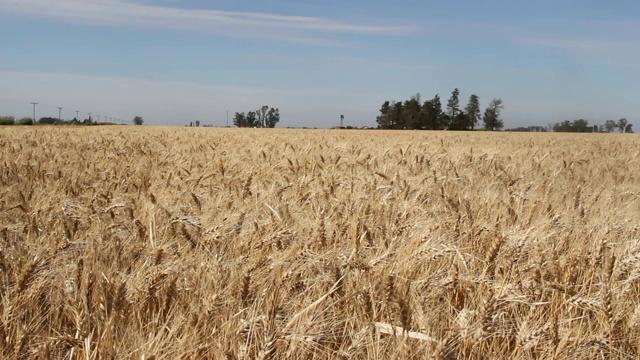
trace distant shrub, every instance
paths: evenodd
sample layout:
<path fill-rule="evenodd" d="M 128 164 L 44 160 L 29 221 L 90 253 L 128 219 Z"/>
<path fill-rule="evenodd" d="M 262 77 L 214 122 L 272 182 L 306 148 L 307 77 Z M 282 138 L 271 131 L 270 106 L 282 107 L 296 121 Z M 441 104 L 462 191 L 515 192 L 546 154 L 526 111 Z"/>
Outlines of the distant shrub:
<path fill-rule="evenodd" d="M 19 125 L 33 125 L 34 123 L 32 119 L 27 117 L 25 117 L 21 119 L 16 123 Z"/>
<path fill-rule="evenodd" d="M 38 122 L 41 124 L 55 124 L 58 120 L 57 118 L 49 117 L 43 117 L 38 120 Z"/>
<path fill-rule="evenodd" d="M 0 125 L 14 125 L 15 123 L 15 118 L 12 116 L 0 116 Z"/>

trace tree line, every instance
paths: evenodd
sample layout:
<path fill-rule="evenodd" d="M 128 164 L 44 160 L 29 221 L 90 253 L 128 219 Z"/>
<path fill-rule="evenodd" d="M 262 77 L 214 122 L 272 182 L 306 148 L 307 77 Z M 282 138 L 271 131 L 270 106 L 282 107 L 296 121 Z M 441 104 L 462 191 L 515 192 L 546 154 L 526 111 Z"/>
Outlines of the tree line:
<path fill-rule="evenodd" d="M 81 121 L 76 118 L 69 120 L 65 120 L 52 117 L 41 117 L 37 122 L 37 124 L 46 125 L 117 125 L 117 123 L 109 122 L 96 122 L 90 117 Z M 33 119 L 29 117 L 25 117 L 21 119 L 17 120 L 12 116 L 0 116 L 0 125 L 34 125 Z M 132 121 L 133 124 L 138 125 L 143 125 L 144 119 L 140 116 L 135 116 Z"/>
<path fill-rule="evenodd" d="M 255 111 L 249 111 L 248 113 L 240 112 L 236 112 L 233 120 L 233 124 L 238 127 L 251 127 L 270 128 L 274 128 L 280 120 L 279 108 L 270 108 L 266 104 L 259 109 Z"/>
<path fill-rule="evenodd" d="M 617 121 L 613 120 L 608 120 L 602 125 L 589 125 L 588 121 L 583 119 L 579 119 L 572 121 L 567 120 L 553 125 L 553 132 L 585 132 L 587 133 L 604 132 L 610 133 L 617 129 L 622 133 L 633 133 L 632 126 L 626 118 L 622 118 Z"/>
<path fill-rule="evenodd" d="M 18 120 L 16 120 L 16 118 L 12 116 L 0 116 L 0 125 L 31 125 L 33 124 L 33 120 L 31 118 L 27 117 L 22 118 Z"/>
<path fill-rule="evenodd" d="M 460 89 L 455 88 L 447 102 L 446 110 L 438 93 L 432 99 L 422 102 L 420 92 L 406 101 L 385 101 L 380 108 L 380 115 L 375 119 L 380 129 L 412 129 L 435 130 L 474 130 L 482 120 L 484 130 L 498 130 L 503 128 L 504 124 L 500 116 L 504 106 L 502 99 L 494 98 L 481 116 L 480 97 L 472 93 L 464 109 L 460 105 Z"/>

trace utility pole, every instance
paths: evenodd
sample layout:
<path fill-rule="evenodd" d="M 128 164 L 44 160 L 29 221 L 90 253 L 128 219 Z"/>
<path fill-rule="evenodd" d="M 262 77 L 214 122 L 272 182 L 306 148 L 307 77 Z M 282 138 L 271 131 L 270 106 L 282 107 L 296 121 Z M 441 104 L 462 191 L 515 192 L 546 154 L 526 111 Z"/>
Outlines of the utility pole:
<path fill-rule="evenodd" d="M 36 123 L 36 105 L 39 103 L 35 102 L 34 102 L 29 103 L 33 105 L 33 122 Z"/>
<path fill-rule="evenodd" d="M 58 121 L 61 121 L 61 110 L 63 109 L 62 107 L 58 107 L 59 113 Z"/>
<path fill-rule="evenodd" d="M 91 117 L 92 113 L 91 112 L 87 113 L 89 114 L 89 119 L 88 119 L 90 123 L 91 121 Z"/>
<path fill-rule="evenodd" d="M 226 125 L 228 128 L 229 124 L 229 118 L 228 111 L 226 111 Z"/>
<path fill-rule="evenodd" d="M 76 120 L 79 121 L 78 115 L 79 117 L 79 111 L 78 110 L 74 111 L 76 112 Z"/>
<path fill-rule="evenodd" d="M 97 115 L 97 122 L 101 121 L 100 120 L 100 115 Z"/>

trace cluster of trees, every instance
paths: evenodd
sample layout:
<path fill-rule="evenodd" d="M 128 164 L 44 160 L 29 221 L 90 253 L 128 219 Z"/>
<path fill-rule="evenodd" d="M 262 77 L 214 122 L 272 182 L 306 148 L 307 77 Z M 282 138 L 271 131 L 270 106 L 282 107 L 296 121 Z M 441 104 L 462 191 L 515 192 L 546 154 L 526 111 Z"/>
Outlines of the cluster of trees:
<path fill-rule="evenodd" d="M 0 125 L 31 125 L 33 124 L 33 120 L 29 117 L 25 117 L 16 121 L 15 117 L 11 116 L 0 116 Z"/>
<path fill-rule="evenodd" d="M 466 106 L 462 109 L 459 102 L 460 91 L 456 87 L 447 102 L 446 109 L 444 109 L 439 95 L 435 95 L 432 99 L 422 102 L 420 93 L 403 102 L 391 101 L 385 101 L 380 110 L 380 114 L 376 119 L 379 128 L 386 129 L 463 130 L 474 130 L 482 119 L 484 129 L 491 130 L 501 129 L 504 125 L 500 115 L 504 107 L 502 99 L 494 97 L 481 118 L 480 99 L 475 93 L 470 96 Z"/>
<path fill-rule="evenodd" d="M 90 125 L 88 126 L 95 125 L 114 125 L 117 123 L 107 122 L 97 122 L 92 119 L 92 117 L 89 117 L 83 120 L 79 120 L 75 118 L 71 120 L 66 120 L 50 117 L 43 117 L 38 120 L 38 124 L 53 125 Z"/>
<path fill-rule="evenodd" d="M 543 126 L 529 126 L 525 127 L 519 127 L 507 129 L 505 129 L 505 131 L 512 132 L 546 132 L 548 131 L 547 127 Z"/>
<path fill-rule="evenodd" d="M 554 124 L 553 129 L 554 132 L 584 132 L 588 133 L 595 132 L 605 132 L 609 133 L 617 129 L 622 133 L 633 133 L 632 126 L 626 118 L 622 118 L 617 121 L 613 120 L 607 120 L 604 125 L 589 125 L 588 120 L 580 119 L 572 121 L 566 120 L 560 123 Z"/>
<path fill-rule="evenodd" d="M 274 128 L 280 120 L 279 108 L 270 108 L 266 105 L 255 111 L 251 111 L 246 114 L 243 111 L 242 113 L 236 112 L 233 120 L 233 124 L 238 127 L 251 127 Z"/>
<path fill-rule="evenodd" d="M 38 124 L 59 125 L 93 125 L 98 123 L 93 121 L 90 117 L 81 121 L 76 118 L 69 120 L 64 120 L 56 118 L 50 117 L 43 117 L 38 120 Z"/>
<path fill-rule="evenodd" d="M 37 124 L 50 125 L 111 125 L 116 123 L 105 122 L 97 123 L 90 117 L 81 121 L 76 118 L 69 120 L 64 120 L 52 117 L 43 117 L 38 120 Z M 17 120 L 12 116 L 0 116 L 0 125 L 34 125 L 33 118 L 27 117 Z M 141 125 L 145 122 L 141 116 L 135 116 L 132 121 L 136 125 Z"/>

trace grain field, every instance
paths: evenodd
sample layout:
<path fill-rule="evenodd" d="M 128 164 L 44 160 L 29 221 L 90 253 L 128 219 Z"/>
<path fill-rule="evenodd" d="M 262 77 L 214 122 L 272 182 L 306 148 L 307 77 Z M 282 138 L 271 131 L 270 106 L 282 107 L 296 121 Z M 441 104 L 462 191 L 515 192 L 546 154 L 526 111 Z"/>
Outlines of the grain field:
<path fill-rule="evenodd" d="M 36 127 L 0 128 L 0 358 L 11 359 L 637 359 L 640 354 L 640 139 L 637 135 L 419 132 L 126 127 Z"/>

